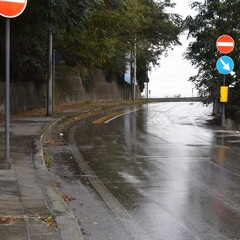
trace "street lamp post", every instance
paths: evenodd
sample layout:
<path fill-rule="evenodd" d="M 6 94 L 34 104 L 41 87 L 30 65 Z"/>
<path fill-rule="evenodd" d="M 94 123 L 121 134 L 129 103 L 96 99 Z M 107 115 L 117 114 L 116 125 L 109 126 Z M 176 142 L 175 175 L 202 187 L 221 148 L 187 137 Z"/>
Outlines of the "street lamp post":
<path fill-rule="evenodd" d="M 136 39 L 134 45 L 133 61 L 133 72 L 134 70 L 133 74 L 132 87 L 132 92 L 133 92 L 132 96 L 132 100 L 135 101 L 136 99 L 136 91 L 137 75 L 137 70 L 136 55 Z"/>

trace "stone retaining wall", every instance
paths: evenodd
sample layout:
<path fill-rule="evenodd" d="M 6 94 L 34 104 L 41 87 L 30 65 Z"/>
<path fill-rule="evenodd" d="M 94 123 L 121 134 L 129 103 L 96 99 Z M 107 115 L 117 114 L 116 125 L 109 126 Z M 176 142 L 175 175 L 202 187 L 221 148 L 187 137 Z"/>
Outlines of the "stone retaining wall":
<path fill-rule="evenodd" d="M 74 75 L 72 74 L 67 76 L 56 74 L 54 100 L 55 105 L 63 105 L 76 103 L 88 101 L 111 100 L 124 100 L 125 96 L 130 96 L 130 86 L 125 87 L 120 85 L 115 81 L 107 82 L 103 71 L 97 69 L 92 72 L 92 76 L 94 84 L 92 89 L 87 91 L 84 87 L 80 76 L 76 74 Z M 10 96 L 11 100 L 11 113 L 16 113 L 28 111 L 33 109 L 38 108 L 46 107 L 47 97 L 47 85 L 45 84 L 38 86 L 32 82 L 19 82 L 11 83 L 11 92 Z M 5 91 L 5 84 L 0 81 L 0 113 L 4 113 Z M 137 96 L 140 97 L 140 90 L 137 91 Z M 126 95 L 126 91 L 128 92 Z"/>

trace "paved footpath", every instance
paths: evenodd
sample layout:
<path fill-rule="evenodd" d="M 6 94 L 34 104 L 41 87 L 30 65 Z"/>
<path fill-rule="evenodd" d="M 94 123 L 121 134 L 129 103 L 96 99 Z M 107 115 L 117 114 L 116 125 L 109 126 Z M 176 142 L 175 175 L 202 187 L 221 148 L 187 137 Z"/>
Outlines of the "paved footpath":
<path fill-rule="evenodd" d="M 107 105 L 111 109 L 115 108 L 122 108 L 125 106 L 135 104 L 130 102 L 116 102 L 116 104 L 111 102 L 94 105 L 79 105 L 58 109 L 59 114 L 58 117 L 23 117 L 11 120 L 10 137 L 10 168 L 8 168 L 9 164 L 4 159 L 4 152 L 5 148 L 4 139 L 4 124 L 0 122 L 0 240 L 70 240 L 85 240 L 78 223 L 72 211 L 65 202 L 62 197 L 51 177 L 44 162 L 44 156 L 42 147 L 42 143 L 49 132 L 55 127 L 70 116 L 81 114 L 86 117 L 106 110 Z"/>
<path fill-rule="evenodd" d="M 84 239 L 78 223 L 71 210 L 63 200 L 49 174 L 44 162 L 41 144 L 42 139 L 47 129 L 57 121 L 57 118 L 45 117 L 32 117 L 28 118 L 22 118 L 11 121 L 10 142 L 10 150 L 11 166 L 9 170 L 8 165 L 4 159 L 4 125 L 1 125 L 0 130 L 1 135 L 0 138 L 0 240 L 53 240 L 57 239 L 66 240 L 79 240 Z"/>

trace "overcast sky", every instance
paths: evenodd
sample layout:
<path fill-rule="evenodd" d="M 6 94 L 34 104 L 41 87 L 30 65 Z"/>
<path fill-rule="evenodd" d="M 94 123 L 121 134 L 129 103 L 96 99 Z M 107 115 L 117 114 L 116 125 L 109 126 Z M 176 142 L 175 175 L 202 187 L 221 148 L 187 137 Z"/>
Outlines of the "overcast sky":
<path fill-rule="evenodd" d="M 193 90 L 193 86 L 191 82 L 188 81 L 189 77 L 195 75 L 198 71 L 192 67 L 190 61 L 184 60 L 183 55 L 188 45 L 187 38 L 185 34 L 180 37 L 180 41 L 182 42 L 182 46 L 178 46 L 174 47 L 174 50 L 169 50 L 168 57 L 162 57 L 159 65 L 161 66 L 149 73 L 149 80 L 150 78 L 149 87 L 150 93 L 149 97 L 172 97 L 179 94 L 183 97 L 188 96 L 196 95 L 197 91 Z M 194 15 L 194 12 L 189 5 L 190 0 L 173 0 L 176 4 L 175 8 L 170 11 L 180 14 L 184 17 L 188 15 Z"/>

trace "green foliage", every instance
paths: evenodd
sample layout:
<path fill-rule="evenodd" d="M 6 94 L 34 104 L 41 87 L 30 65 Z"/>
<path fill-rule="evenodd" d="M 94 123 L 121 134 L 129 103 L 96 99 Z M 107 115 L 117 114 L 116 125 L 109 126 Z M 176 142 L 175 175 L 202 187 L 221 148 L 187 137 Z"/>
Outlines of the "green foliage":
<path fill-rule="evenodd" d="M 52 161 L 47 153 L 44 152 L 44 160 L 47 167 L 48 168 L 50 168 L 52 164 Z"/>
<path fill-rule="evenodd" d="M 108 80 L 115 79 L 121 79 L 125 71 L 126 59 L 126 53 L 133 52 L 136 45 L 138 75 L 139 83 L 142 90 L 144 80 L 147 76 L 146 74 L 150 67 L 159 64 L 159 60 L 162 54 L 166 54 L 168 49 L 175 45 L 180 44 L 178 37 L 182 29 L 182 20 L 177 14 L 166 14 L 165 8 L 175 6 L 169 1 L 139 0 L 67 0 L 37 0 L 33 1 L 29 1 L 26 9 L 22 15 L 15 19 L 11 20 L 11 31 L 12 35 L 11 50 L 12 67 L 13 71 L 11 76 L 13 80 L 28 80 L 40 83 L 47 79 L 48 59 L 48 36 L 50 31 L 53 35 L 54 47 L 62 54 L 62 59 L 66 66 L 77 69 L 80 73 L 84 68 L 82 75 L 84 85 L 90 92 L 92 85 L 91 78 L 89 73 L 92 68 L 99 68 L 105 70 Z M 1 56 L 4 56 L 4 27 L 1 27 L 0 32 L 1 47 L 0 52 Z M 4 19 L 0 18 L 0 24 L 4 26 Z M 3 59 L 0 59 L 1 66 L 4 66 Z M 0 72 L 3 77 L 4 71 L 1 67 Z M 60 67 L 56 69 L 64 70 L 65 68 Z"/>
<path fill-rule="evenodd" d="M 195 39 L 190 44 L 186 56 L 198 70 L 198 74 L 196 76 L 192 76 L 190 79 L 195 85 L 199 92 L 200 96 L 207 96 L 207 102 L 212 102 L 215 100 L 219 100 L 219 89 L 223 82 L 223 76 L 216 70 L 216 63 L 218 59 L 222 54 L 218 52 L 216 45 L 216 41 L 218 37 L 224 34 L 227 34 L 231 36 L 235 39 L 235 47 L 234 51 L 228 54 L 235 62 L 235 68 L 236 76 L 226 75 L 226 85 L 230 85 L 234 87 L 230 90 L 230 102 L 228 105 L 229 109 L 234 109 L 240 101 L 238 93 L 240 89 L 239 84 L 239 70 L 240 72 L 239 57 L 240 45 L 238 39 L 239 39 L 240 19 L 239 11 L 240 11 L 240 0 L 209 0 L 205 3 L 193 2 L 192 6 L 196 9 L 198 13 L 194 18 L 188 17 L 185 22 L 185 26 L 189 33 L 189 37 Z M 234 115 L 232 110 L 227 113 Z"/>
<path fill-rule="evenodd" d="M 126 54 L 134 51 L 134 45 L 136 45 L 138 73 L 147 72 L 151 66 L 159 63 L 160 56 L 164 53 L 173 45 L 179 44 L 178 37 L 181 31 L 181 18 L 177 15 L 165 13 L 164 8 L 171 5 L 163 3 L 157 3 L 151 0 L 135 0 L 129 1 L 125 0 L 117 1 L 109 1 L 105 0 L 103 3 L 92 9 L 91 16 L 85 22 L 85 30 L 81 32 L 77 38 L 72 39 L 73 41 L 66 41 L 67 36 L 64 37 L 65 49 L 71 49 L 71 52 L 78 55 L 75 60 L 87 66 L 100 68 L 122 75 L 124 74 L 126 61 Z M 141 74 L 138 78 L 141 79 Z"/>
<path fill-rule="evenodd" d="M 96 3 L 102 0 L 90 0 L 92 1 L 84 0 L 79 1 L 73 0 L 62 0 L 58 1 L 52 0 L 51 1 L 45 0 L 36 0 L 34 1 L 29 1 L 23 14 L 16 18 L 11 20 L 11 79 L 14 81 L 20 80 L 31 81 L 38 83 L 45 81 L 47 79 L 48 61 L 48 35 L 50 31 L 56 34 L 60 39 L 63 34 L 78 32 L 84 28 L 84 21 L 89 14 L 89 9 Z M 5 19 L 1 17 L 0 20 L 0 55 L 4 57 L 5 33 Z M 4 76 L 4 58 L 0 58 L 0 79 L 3 80 Z"/>

